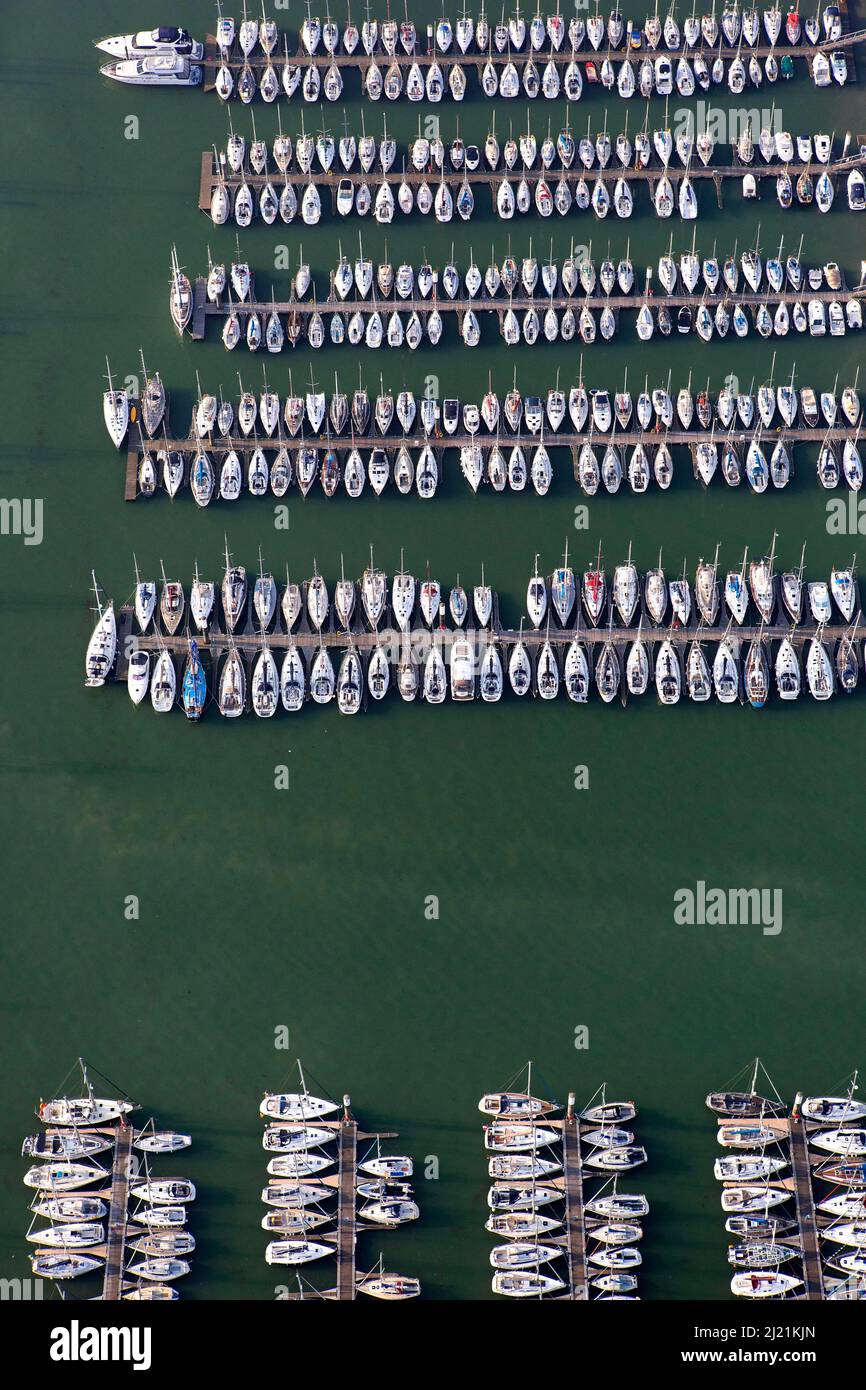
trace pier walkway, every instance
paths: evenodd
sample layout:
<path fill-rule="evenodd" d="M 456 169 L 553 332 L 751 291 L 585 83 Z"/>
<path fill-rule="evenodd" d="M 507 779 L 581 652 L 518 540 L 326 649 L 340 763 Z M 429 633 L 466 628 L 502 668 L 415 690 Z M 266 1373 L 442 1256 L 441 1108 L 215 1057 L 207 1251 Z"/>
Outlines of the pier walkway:
<path fill-rule="evenodd" d="M 109 1211 L 107 1224 L 106 1257 L 102 1297 L 104 1301 L 117 1301 L 122 1297 L 122 1292 L 127 1226 L 127 1206 L 130 1182 L 130 1166 L 132 1145 L 135 1133 L 133 1125 L 127 1122 L 117 1125 Z"/>
<path fill-rule="evenodd" d="M 562 1123 L 562 1144 L 566 1223 L 566 1243 L 570 1290 L 569 1299 L 583 1301 L 589 1299 L 586 1247 L 586 1236 L 580 1130 L 578 1118 L 571 1109 Z"/>
<path fill-rule="evenodd" d="M 789 1128 L 789 1143 L 797 1217 L 799 1225 L 803 1265 L 804 1291 L 803 1298 L 809 1301 L 821 1301 L 825 1296 L 815 1206 L 812 1185 L 811 1162 L 807 1144 L 806 1125 L 800 1117 L 790 1119 Z"/>

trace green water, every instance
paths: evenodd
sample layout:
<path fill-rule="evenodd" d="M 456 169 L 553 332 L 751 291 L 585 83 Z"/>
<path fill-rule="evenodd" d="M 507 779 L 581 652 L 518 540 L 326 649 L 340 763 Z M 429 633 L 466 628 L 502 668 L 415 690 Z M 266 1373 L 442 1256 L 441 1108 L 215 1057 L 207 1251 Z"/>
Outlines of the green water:
<path fill-rule="evenodd" d="M 186 422 L 196 383 L 234 393 L 238 367 L 257 389 L 262 364 L 175 336 L 166 309 L 170 243 L 192 275 L 206 268 L 206 246 L 228 261 L 235 239 L 196 211 L 200 151 L 225 139 L 227 117 L 213 94 L 122 90 L 99 78 L 91 37 L 180 18 L 199 34 L 213 22 L 205 2 L 170 11 L 102 0 L 87 7 L 6 3 L 7 28 L 28 35 L 1 59 L 0 114 L 7 152 L 2 175 L 3 495 L 44 498 L 42 546 L 3 536 L 0 676 L 4 927 L 0 1274 L 26 1274 L 26 1208 L 18 1149 L 37 1097 L 52 1094 L 79 1053 L 196 1143 L 182 1167 L 200 1186 L 192 1225 L 199 1245 L 185 1297 L 269 1299 L 276 1281 L 263 1260 L 259 1096 L 285 1082 L 298 1052 L 330 1093 L 349 1091 L 362 1124 L 396 1129 L 409 1153 L 438 1157 L 439 1180 L 418 1180 L 422 1222 L 362 1246 L 361 1264 L 382 1246 L 389 1266 L 419 1275 L 430 1298 L 489 1298 L 486 1172 L 476 1100 L 534 1057 L 542 1090 L 587 1099 L 600 1083 L 639 1102 L 638 1136 L 651 1153 L 639 1185 L 651 1198 L 641 1289 L 644 1298 L 726 1297 L 725 1239 L 711 1164 L 718 1150 L 702 1097 L 760 1052 L 782 1092 L 836 1088 L 862 1057 L 862 978 L 857 968 L 863 697 L 766 709 L 598 705 L 404 706 L 396 697 L 354 722 L 314 709 L 294 720 L 187 723 L 132 707 L 121 688 L 84 691 L 90 566 L 118 603 L 131 595 L 133 550 L 145 574 L 218 575 L 224 530 L 237 559 L 294 573 L 360 574 L 371 542 L 384 568 L 429 566 L 444 584 L 477 582 L 482 561 L 508 621 L 518 622 L 535 551 L 549 572 L 569 535 L 575 565 L 586 566 L 601 541 L 609 567 L 632 547 L 642 569 L 663 549 L 669 572 L 721 548 L 723 566 L 778 536 L 782 564 L 796 563 L 804 539 L 812 578 L 848 561 L 857 542 L 828 535 L 810 449 L 798 451 L 799 474 L 783 496 L 698 490 L 679 464 L 672 491 L 592 500 L 588 532 L 572 530 L 577 493 L 560 449 L 550 496 L 470 496 L 453 474 L 432 505 L 396 497 L 292 501 L 290 532 L 274 531 L 270 505 L 250 499 L 200 515 L 190 499 L 123 505 L 123 465 L 104 436 L 100 398 L 106 351 L 118 376 L 137 372 L 139 344 L 170 390 L 176 427 Z M 447 349 L 359 355 L 368 385 L 423 390 L 426 375 L 440 376 L 440 394 L 480 398 L 489 375 L 502 396 L 516 366 L 524 393 L 575 377 L 576 345 L 507 352 L 486 324 L 481 350 Z M 763 251 L 804 242 L 806 263 L 836 258 L 856 281 L 863 229 L 838 200 L 832 215 L 744 203 L 730 186 L 722 214 L 702 184 L 698 249 L 723 255 L 760 237 Z M 659 342 L 641 350 L 626 324 L 616 340 L 584 354 L 588 384 L 650 383 L 766 378 L 771 350 L 766 344 Z M 565 256 L 571 237 L 622 255 L 628 234 L 637 264 L 654 262 L 671 233 L 648 214 L 644 194 L 631 225 L 577 217 L 510 228 L 514 251 Z M 674 926 L 673 893 L 704 878 L 708 884 L 782 889 L 784 930 Z M 469 260 L 505 255 L 508 233 L 485 211 L 464 227 L 399 219 L 387 236 L 390 259 Z M 316 229 L 253 226 L 241 245 L 266 288 L 279 243 L 303 251 L 323 283 L 342 243 L 353 254 L 359 222 Z M 819 344 L 792 337 L 777 344 L 776 376 L 823 389 L 852 381 L 862 348 L 852 336 Z M 797 80 L 775 90 L 788 129 L 866 129 L 861 91 L 815 93 L 799 64 Z M 349 348 L 317 354 L 317 381 L 355 387 L 356 354 Z M 272 387 L 307 381 L 309 358 L 303 351 L 267 362 Z M 483 140 L 490 113 L 476 96 L 459 111 L 463 139 Z M 349 87 L 350 126 L 380 133 L 382 116 Z M 574 115 L 576 133 L 602 124 L 604 103 L 593 93 Z M 389 131 L 405 141 L 418 116 L 404 103 L 387 111 Z M 530 116 L 539 139 L 565 117 L 540 100 Z M 277 113 L 255 105 L 258 134 L 272 138 Z M 384 234 L 368 223 L 364 249 L 381 260 Z M 300 106 L 279 103 L 284 129 L 299 129 Z M 441 105 L 442 136 L 457 128 L 454 103 Z M 291 1029 L 291 1053 L 274 1051 L 278 1026 Z M 274 790 L 276 765 L 289 765 L 290 790 Z M 589 790 L 574 790 L 576 765 L 589 766 Z M 125 921 L 124 900 L 139 896 L 140 920 Z M 140 118 L 140 140 L 124 139 L 126 116 Z M 610 130 L 620 129 L 624 103 L 610 102 Z M 589 1051 L 574 1049 L 578 1026 L 589 1027 Z M 249 135 L 249 114 L 234 104 L 236 127 Z M 428 896 L 439 896 L 439 920 L 424 917 Z M 413 3 L 416 22 L 438 10 Z M 674 249 L 691 241 L 676 224 Z"/>

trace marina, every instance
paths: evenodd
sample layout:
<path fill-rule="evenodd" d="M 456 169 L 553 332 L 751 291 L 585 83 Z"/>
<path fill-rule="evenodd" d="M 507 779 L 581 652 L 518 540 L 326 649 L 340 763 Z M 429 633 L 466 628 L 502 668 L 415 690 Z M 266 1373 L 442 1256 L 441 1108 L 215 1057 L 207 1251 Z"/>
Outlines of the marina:
<path fill-rule="evenodd" d="M 721 1204 L 727 1215 L 726 1230 L 740 1242 L 729 1247 L 728 1260 L 733 1268 L 732 1293 L 749 1299 L 860 1300 L 866 1298 L 866 1203 L 863 1193 L 866 1182 L 866 1132 L 862 1127 L 866 1106 L 854 1098 L 858 1079 L 855 1071 L 845 1096 L 804 1097 L 799 1091 L 790 1107 L 783 1102 L 765 1069 L 755 1060 L 748 1089 L 737 1090 L 739 1078 L 723 1091 L 709 1094 L 706 1103 L 718 1118 L 718 1139 L 726 1154 L 715 1162 L 715 1177 L 723 1182 Z M 757 1091 L 759 1073 L 769 1096 Z"/>
<path fill-rule="evenodd" d="M 492 1292 L 514 1298 L 555 1298 L 575 1301 L 637 1299 L 637 1274 L 643 1258 L 636 1245 L 644 1235 L 638 1220 L 650 1210 L 645 1196 L 620 1190 L 620 1177 L 647 1162 L 647 1153 L 628 1128 L 638 1112 L 632 1102 L 608 1102 L 603 1084 L 581 1111 L 575 1109 L 575 1092 L 569 1094 L 563 1118 L 554 1118 L 561 1105 L 533 1094 L 531 1062 L 523 1072 L 525 1090 L 515 1078 L 504 1091 L 485 1094 L 477 1107 L 488 1118 L 483 1128 L 489 1178 L 487 1231 L 505 1242 L 491 1250 Z"/>
<path fill-rule="evenodd" d="M 850 903 L 858 900 L 856 727 L 866 668 L 859 575 L 863 258 L 862 11 L 663 7 L 659 14 L 491 12 L 486 48 L 471 17 L 415 6 L 413 50 L 401 46 L 413 6 L 355 5 L 358 41 L 346 51 L 347 10 L 238 5 L 229 43 L 225 0 L 184 6 L 179 28 L 118 35 L 98 57 L 92 37 L 178 16 L 121 4 L 83 25 L 76 7 L 30 12 L 13 0 L 9 31 L 26 34 L 38 68 L 12 62 L 3 95 L 12 118 L 7 185 L 18 283 L 4 337 L 4 379 L 18 411 L 7 454 L 7 650 L 20 626 L 63 676 L 40 681 L 8 662 L 4 711 L 9 917 L 5 1107 L 24 1116 L 82 1048 L 131 1086 L 143 1107 L 89 1068 L 61 1083 L 5 1177 L 11 1270 L 66 1323 L 86 1301 L 165 1300 L 243 1301 L 268 1326 L 272 1301 L 561 1299 L 682 1302 L 742 1298 L 815 1302 L 866 1297 L 866 1118 L 847 1073 L 860 1000 Z M 770 932 L 758 920 L 679 923 L 676 885 L 700 879 L 785 895 Z M 750 1075 L 739 1083 L 760 1112 L 702 1115 L 702 1095 L 771 1037 L 780 1048 L 779 1092 Z M 496 1095 L 542 1100 L 543 1114 L 475 1112 L 477 1098 L 534 1051 L 545 1060 Z M 758 1189 L 718 1218 L 712 1161 L 741 1157 L 784 1165 L 723 1168 L 722 1193 Z M 140 97 L 149 86 L 219 88 L 222 102 Z M 202 1368 L 220 1338 L 188 1339 L 173 1369 Z M 421 730 L 403 704 L 445 706 L 436 729 Z M 473 726 L 452 704 L 497 707 Z M 317 1069 L 283 1074 L 300 1047 Z M 55 153 L 52 186 L 34 150 Z M 222 719 L 247 720 L 213 746 Z M 434 511 L 389 502 L 440 499 Z M 631 716 L 593 719 L 607 703 Z"/>
<path fill-rule="evenodd" d="M 158 1178 L 150 1171 L 150 1154 L 172 1154 L 190 1146 L 190 1136 L 158 1129 L 152 1118 L 139 1127 L 126 1117 L 141 1107 L 124 1096 L 96 1098 L 86 1063 L 80 1058 L 75 1071 L 81 1094 L 41 1101 L 36 1112 L 44 1130 L 25 1139 L 21 1155 L 35 1161 L 23 1179 L 34 1192 L 28 1240 L 37 1247 L 30 1261 L 35 1276 L 62 1283 L 85 1275 L 101 1280 L 101 1301 L 174 1301 L 180 1296 L 174 1282 L 190 1272 L 189 1262 L 178 1257 L 195 1249 L 194 1239 L 185 1231 L 186 1203 L 195 1199 L 195 1186 L 185 1178 Z M 49 1220 L 49 1226 L 37 1225 L 37 1217 Z M 115 1089 L 101 1077 L 107 1091 Z"/>
<path fill-rule="evenodd" d="M 317 568 L 310 580 L 279 585 L 260 559 L 255 581 L 225 553 L 226 568 L 219 586 L 196 573 L 187 604 L 182 584 L 164 579 L 161 589 L 137 572 L 134 604 L 103 604 L 93 578 L 99 616 L 85 659 L 88 686 L 124 681 L 135 706 L 149 696 L 156 713 L 168 713 L 177 705 L 196 723 L 213 701 L 224 718 L 235 718 L 251 709 L 261 719 L 300 711 L 309 699 L 351 715 L 370 708 L 394 690 L 406 702 L 499 702 L 505 693 L 586 704 L 593 692 L 605 704 L 644 696 L 652 685 L 661 704 L 716 701 L 763 708 L 774 690 L 784 704 L 808 694 L 819 703 L 857 690 L 864 656 L 855 561 L 824 579 L 805 581 L 804 548 L 798 567 L 776 574 L 776 535 L 767 554 L 721 571 L 718 556 L 699 563 L 692 582 L 686 572 L 669 580 L 660 564 L 641 575 L 630 556 L 607 575 L 600 558 L 581 573 L 564 563 L 545 578 L 536 565 L 526 587 L 526 613 L 516 629 L 501 622 L 499 595 L 482 578 L 469 595 L 458 582 L 448 593 L 430 573 L 422 582 L 402 567 L 391 582 L 373 560 L 357 582 L 342 575 L 332 592 Z"/>
<path fill-rule="evenodd" d="M 421 1294 L 417 1278 L 386 1272 L 380 1257 L 379 1267 L 365 1272 L 358 1270 L 357 1245 L 359 1236 L 394 1229 L 419 1217 L 418 1205 L 411 1200 L 413 1163 L 410 1157 L 382 1155 L 381 1141 L 397 1138 L 396 1134 L 361 1130 L 352 1112 L 350 1096 L 344 1095 L 341 1104 L 308 1093 L 301 1061 L 297 1062 L 301 1091 L 266 1093 L 259 1110 L 266 1123 L 262 1142 L 266 1152 L 278 1155 L 268 1162 L 268 1179 L 261 1197 L 268 1209 L 261 1226 L 271 1237 L 265 1253 L 269 1266 L 304 1266 L 333 1257 L 336 1262 L 336 1282 L 332 1288 L 319 1289 L 297 1273 L 297 1289 L 279 1288 L 276 1297 L 285 1300 L 353 1301 L 359 1293 L 387 1301 L 403 1301 Z"/>

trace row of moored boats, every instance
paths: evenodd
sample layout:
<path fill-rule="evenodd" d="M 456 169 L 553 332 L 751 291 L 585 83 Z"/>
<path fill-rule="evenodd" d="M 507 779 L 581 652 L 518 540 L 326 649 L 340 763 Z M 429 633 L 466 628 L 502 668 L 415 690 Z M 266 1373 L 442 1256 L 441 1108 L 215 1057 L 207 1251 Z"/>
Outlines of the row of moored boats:
<path fill-rule="evenodd" d="M 527 21 L 518 11 L 490 25 L 484 11 L 475 19 L 464 13 L 455 23 L 446 17 L 426 26 L 426 60 L 414 22 L 366 18 L 359 28 L 349 19 L 342 29 L 333 19 L 308 16 L 302 24 L 298 54 L 290 58 L 288 37 L 263 11 L 261 20 L 245 15 L 239 24 L 219 11 L 216 38 L 218 61 L 213 88 L 224 102 L 236 95 L 247 105 L 258 95 L 267 103 L 299 93 L 308 102 L 339 100 L 343 94 L 342 61 L 357 54 L 367 98 L 439 102 L 448 93 L 456 102 L 464 99 L 473 62 L 460 63 L 468 55 L 487 56 L 481 71 L 481 89 L 488 98 L 544 97 L 579 100 L 585 83 L 617 91 L 621 97 L 680 94 L 683 98 L 726 81 L 732 93 L 794 75 L 793 55 L 801 43 L 822 48 L 810 60 L 814 85 L 845 84 L 848 74 L 845 53 L 832 47 L 842 36 L 841 11 L 829 5 L 802 21 L 794 4 L 784 18 L 778 5 L 765 10 L 726 5 L 718 22 L 714 9 L 699 19 L 695 10 L 679 25 L 673 4 L 663 20 L 657 10 L 640 27 L 617 10 L 564 20 L 560 10 L 543 17 L 539 10 Z M 95 45 L 112 59 L 100 69 L 102 74 L 127 85 L 197 87 L 204 78 L 205 46 L 182 27 L 168 26 L 108 37 Z M 770 47 L 761 65 L 757 51 L 764 40 Z M 561 72 L 558 66 L 571 51 L 571 59 Z M 376 57 L 391 60 L 382 71 Z M 548 58 L 541 70 L 534 59 Z M 526 57 L 518 66 L 512 55 Z"/>
<path fill-rule="evenodd" d="M 188 448 L 152 447 L 143 451 L 138 466 L 138 494 L 149 498 L 161 486 L 172 499 L 188 484 L 198 505 L 237 500 L 242 495 L 283 497 L 294 485 L 306 497 L 318 481 L 327 497 L 342 491 L 356 499 L 369 487 L 378 496 L 392 483 L 401 495 L 434 496 L 440 483 L 442 449 L 454 438 L 462 473 L 474 493 L 485 483 L 496 492 L 524 490 L 529 482 L 540 496 L 547 493 L 555 476 L 545 440 L 555 445 L 560 432 L 576 447 L 577 478 L 584 494 L 615 493 L 625 482 L 634 494 L 646 491 L 652 480 L 665 491 L 675 476 L 668 434 L 693 435 L 694 474 L 705 487 L 718 475 L 734 488 L 744 480 L 755 493 L 786 486 L 792 477 L 792 447 L 799 429 L 824 430 L 816 462 L 820 484 L 830 490 L 841 482 L 858 492 L 864 471 L 858 446 L 862 407 L 853 385 L 836 392 L 765 381 L 755 394 L 724 386 L 716 398 L 707 387 L 694 393 L 690 383 L 675 392 L 661 385 L 632 396 L 625 381 L 621 391 L 585 387 L 582 377 L 567 391 L 552 386 L 545 397 L 521 394 L 516 385 L 502 398 L 488 389 L 480 403 L 425 395 L 419 402 L 412 391 L 381 391 L 372 399 L 362 386 L 349 397 L 336 382 L 333 396 L 315 389 L 282 399 L 265 384 L 258 396 L 242 387 L 238 402 L 199 389 Z M 103 400 L 105 425 L 118 448 L 127 436 L 132 404 L 125 391 L 108 388 Z M 146 379 L 140 413 L 144 434 L 152 438 L 164 426 L 165 394 L 159 374 Z M 357 447 L 371 437 L 378 442 L 369 450 Z M 850 428 L 854 435 L 840 438 L 837 432 Z M 395 436 L 401 441 L 397 448 L 386 445 Z"/>
<path fill-rule="evenodd" d="M 481 314 L 497 311 L 499 334 L 508 346 L 580 339 L 586 346 L 615 337 L 622 308 L 636 309 L 635 330 L 639 341 L 676 334 L 694 334 L 705 343 L 715 338 L 784 337 L 791 332 L 815 337 L 840 336 L 863 327 L 863 302 L 859 293 L 847 293 L 838 262 L 805 270 L 796 255 L 762 258 L 755 250 L 720 261 L 713 255 L 702 260 L 693 250 L 675 258 L 671 251 L 659 259 L 658 276 L 664 295 L 653 290 L 654 268 L 647 268 L 643 290 L 636 281 L 634 265 L 628 255 L 618 261 L 567 258 L 562 267 L 552 260 L 507 256 L 501 265 L 492 259 L 484 271 L 473 259 L 463 274 L 452 261 L 436 272 L 430 264 L 375 265 L 361 255 L 353 264 L 344 256 L 331 276 L 332 296 L 319 301 L 309 265 L 302 263 L 292 279 L 288 301 L 278 309 L 273 289 L 269 302 L 252 299 L 252 277 L 247 262 L 210 263 L 206 286 L 207 301 L 221 309 L 223 346 L 230 352 L 244 343 L 249 351 L 278 353 L 301 342 L 315 351 L 328 345 L 416 350 L 425 342 L 434 347 L 443 339 L 446 313 L 456 313 L 459 336 L 465 346 L 476 349 L 482 341 Z M 173 260 L 169 302 L 174 326 L 182 335 L 192 320 L 193 296 L 189 280 Z"/>
<path fill-rule="evenodd" d="M 483 574 L 470 597 L 458 582 L 446 597 L 430 572 L 422 583 L 401 567 L 389 588 L 387 575 L 372 562 L 357 583 L 343 575 L 332 593 L 317 570 L 308 582 L 279 584 L 261 565 L 254 585 L 228 555 L 221 589 L 195 574 L 188 610 L 182 584 L 164 579 L 161 589 L 136 575 L 134 615 L 142 635 L 153 625 L 152 640 L 130 653 L 127 670 L 127 690 L 136 705 L 149 694 L 154 711 L 168 714 L 178 703 L 192 721 L 201 718 L 208 700 L 208 680 L 198 642 L 228 647 L 212 671 L 213 692 L 221 715 L 235 718 L 250 708 L 261 718 L 300 710 L 308 698 L 352 715 L 395 688 L 405 701 L 500 700 L 508 683 L 514 695 L 555 699 L 562 689 L 574 703 L 586 703 L 593 683 L 602 702 L 645 694 L 652 683 L 661 703 L 747 700 L 755 708 L 767 703 L 773 678 L 779 698 L 791 702 L 805 689 L 818 701 L 855 690 L 860 679 L 859 594 L 854 565 L 833 570 L 829 581 L 804 582 L 803 567 L 775 574 L 775 542 L 769 554 L 720 575 L 717 559 L 699 564 L 693 586 L 685 573 L 669 580 L 660 564 L 641 576 L 630 557 L 608 578 L 600 561 L 577 576 L 567 560 L 546 578 L 536 568 L 527 586 L 526 609 L 537 638 L 524 639 L 523 626 L 504 643 L 494 623 L 496 599 Z M 86 684 L 104 685 L 118 656 L 114 604 L 103 606 L 86 655 Z M 187 650 L 181 678 L 165 637 L 185 633 Z M 846 628 L 839 638 L 824 636 L 836 611 Z M 791 626 L 783 637 L 765 638 L 766 626 Z M 245 629 L 253 638 L 245 657 L 236 640 Z M 704 631 L 724 624 L 724 633 L 711 644 Z M 613 617 L 632 634 L 624 641 Z M 749 622 L 748 644 L 738 632 Z"/>
<path fill-rule="evenodd" d="M 525 1091 L 490 1092 L 482 1097 L 478 1107 L 485 1116 L 484 1145 L 492 1184 L 487 1193 L 488 1217 L 485 1229 L 500 1241 L 490 1252 L 493 1292 L 515 1298 L 576 1297 L 582 1293 L 571 1286 L 569 1251 L 574 1238 L 573 1224 L 584 1234 L 588 1288 L 592 1299 L 637 1299 L 637 1270 L 643 1261 L 638 1245 L 643 1235 L 641 1220 L 650 1210 L 645 1195 L 620 1189 L 619 1178 L 645 1163 L 648 1156 L 629 1127 L 638 1112 L 632 1102 L 607 1102 L 604 1086 L 576 1117 L 571 1097 L 565 1120 L 551 1118 L 562 1106 L 531 1094 L 531 1066 Z M 580 1165 L 584 1188 L 583 1209 L 576 1210 L 573 1196 L 566 1200 L 569 1162 Z M 580 1142 L 565 1153 L 565 1129 L 576 1128 Z M 585 1189 L 593 1180 L 603 1180 L 603 1186 L 588 1196 Z"/>
<path fill-rule="evenodd" d="M 752 1299 L 801 1297 L 804 1285 L 803 1239 L 798 1220 L 801 1198 L 795 1200 L 790 1148 L 792 1128 L 801 1125 L 807 1139 L 824 1297 L 833 1300 L 866 1299 L 866 1104 L 854 1099 L 856 1073 L 846 1096 L 797 1096 L 791 1116 L 777 1095 L 767 1099 L 756 1092 L 757 1063 L 750 1090 L 710 1093 L 706 1105 L 718 1116 L 718 1141 L 725 1152 L 714 1163 L 714 1176 L 722 1183 L 721 1206 L 726 1215 L 726 1231 L 736 1239 L 728 1247 L 728 1260 L 733 1269 L 731 1288 L 736 1295 Z"/>
<path fill-rule="evenodd" d="M 260 1196 L 267 1209 L 261 1223 L 269 1238 L 265 1253 L 267 1264 L 300 1267 L 338 1254 L 339 1232 L 337 1203 L 344 1174 L 338 1169 L 342 1144 L 337 1149 L 342 1125 L 353 1123 L 345 1097 L 342 1118 L 337 1103 L 309 1094 L 301 1072 L 301 1091 L 266 1093 L 260 1105 L 260 1114 L 266 1122 L 262 1142 L 267 1156 L 267 1182 Z M 409 1156 L 383 1154 L 377 1137 L 362 1152 L 351 1175 L 357 1232 L 396 1228 L 417 1219 L 420 1211 L 412 1196 L 413 1159 Z M 387 1301 L 407 1300 L 421 1293 L 418 1278 L 385 1272 L 382 1263 L 367 1274 L 356 1274 L 356 1291 Z M 346 1220 L 345 1207 L 340 1202 L 339 1220 Z"/>
<path fill-rule="evenodd" d="M 23 1141 L 22 1154 L 32 1162 L 22 1181 L 31 1191 L 33 1220 L 26 1238 L 37 1248 L 30 1259 L 34 1275 L 60 1282 L 85 1275 L 103 1275 L 110 1254 L 106 1226 L 111 1200 L 115 1148 L 135 1106 L 128 1100 L 96 1097 L 82 1066 L 86 1094 L 74 1097 L 60 1097 L 40 1104 L 37 1113 L 43 1128 Z M 195 1249 L 195 1240 L 186 1228 L 186 1205 L 196 1197 L 195 1185 L 184 1177 L 156 1177 L 149 1168 L 152 1156 L 176 1153 L 190 1146 L 190 1135 L 157 1129 L 153 1121 L 134 1131 L 131 1150 L 127 1221 L 122 1250 L 124 1261 L 120 1286 L 122 1298 L 134 1301 L 171 1301 L 179 1297 L 175 1282 L 191 1271 L 187 1257 Z"/>
<path fill-rule="evenodd" d="M 676 210 L 683 221 L 696 220 L 699 210 L 697 191 L 689 172 L 694 153 L 708 166 L 715 144 L 708 131 L 696 137 L 666 129 L 639 132 L 633 144 L 624 132 L 613 142 L 605 130 L 593 140 L 588 134 L 576 144 L 569 131 L 563 129 L 555 145 L 550 136 L 541 144 L 541 170 L 531 174 L 537 145 L 533 135 L 505 142 L 505 168 L 513 169 L 520 154 L 525 169 L 519 178 L 502 172 L 492 184 L 493 205 L 501 221 L 534 211 L 543 218 L 590 210 L 601 220 L 610 214 L 629 219 L 634 209 L 632 158 L 636 170 L 647 170 L 656 154 L 662 169 L 650 187 L 650 201 L 659 218 L 670 218 Z M 321 188 L 330 186 L 338 151 L 343 168 L 351 169 L 359 149 L 354 137 L 345 137 L 337 143 L 327 134 L 299 137 L 295 156 L 306 183 L 290 182 L 291 137 L 279 135 L 274 147 L 283 178 L 281 186 L 268 175 L 266 142 L 253 140 L 249 157 L 258 185 L 251 187 L 243 167 L 245 141 L 232 133 L 226 155 L 218 157 L 209 210 L 214 225 L 222 226 L 232 218 L 239 228 L 247 228 L 257 215 L 268 225 L 300 219 L 307 226 L 317 225 L 324 215 Z M 446 177 L 444 142 L 420 137 L 408 149 L 410 164 L 422 181 L 407 178 L 405 153 L 402 178 L 390 173 L 397 155 L 396 141 L 384 137 L 378 147 L 381 171 L 363 181 L 343 175 L 334 185 L 335 207 L 339 216 L 371 216 L 380 225 L 391 225 L 396 213 L 433 215 L 440 224 L 470 220 L 475 212 L 474 174 L 481 162 L 480 148 L 453 141 L 449 153 L 453 172 Z M 774 135 L 767 129 L 771 160 L 784 156 L 786 164 L 775 173 L 776 198 L 781 208 L 814 203 L 823 214 L 834 206 L 835 186 L 831 172 L 819 168 L 813 179 L 811 158 L 830 159 L 831 137 L 819 135 L 798 137 L 798 156 L 802 148 L 807 165 L 792 177 L 786 163 L 795 157 L 793 139 L 787 131 Z M 866 204 L 866 181 L 860 166 L 847 168 L 846 190 L 848 209 L 861 212 Z M 749 127 L 735 144 L 736 159 L 751 166 L 755 148 Z M 744 198 L 758 197 L 758 179 L 771 173 L 770 169 L 745 172 L 741 185 Z M 360 164 L 366 174 L 376 161 L 376 140 L 361 137 Z M 499 142 L 490 134 L 485 145 L 486 160 L 493 168 L 499 161 Z M 597 168 L 594 182 L 584 174 L 568 173 L 577 152 L 586 171 Z M 669 166 L 675 149 L 686 170 L 680 179 L 670 177 Z M 614 152 L 623 170 L 617 175 L 611 162 Z M 562 171 L 553 179 L 558 156 Z M 314 151 L 319 169 L 312 170 Z"/>
<path fill-rule="evenodd" d="M 381 141 L 365 133 L 358 137 L 348 133 L 336 140 L 325 129 L 314 136 L 304 131 L 294 139 L 280 130 L 270 146 L 254 134 L 249 142 L 231 127 L 224 151 L 215 152 L 218 178 L 266 177 L 273 168 L 281 174 L 322 175 L 357 172 L 386 174 L 401 167 L 417 174 L 436 173 L 450 175 L 541 170 L 547 172 L 616 168 L 641 170 L 668 166 L 676 155 L 684 169 L 690 166 L 696 153 L 704 167 L 710 164 L 718 143 L 708 128 L 695 137 L 691 125 L 649 129 L 648 120 L 632 138 L 626 129 L 614 137 L 605 129 L 592 136 L 588 120 L 586 136 L 576 138 L 570 126 L 564 126 L 554 140 L 550 132 L 540 142 L 528 127 L 526 133 L 500 142 L 493 124 L 482 146 L 466 143 L 457 135 L 448 143 L 439 136 L 419 136 L 403 147 L 384 130 Z M 764 125 L 755 140 L 749 119 L 731 147 L 740 163 L 751 164 L 759 153 L 765 165 L 829 165 L 833 152 L 833 136 L 825 132 L 793 135 L 788 131 L 776 128 L 775 113 L 772 124 Z"/>

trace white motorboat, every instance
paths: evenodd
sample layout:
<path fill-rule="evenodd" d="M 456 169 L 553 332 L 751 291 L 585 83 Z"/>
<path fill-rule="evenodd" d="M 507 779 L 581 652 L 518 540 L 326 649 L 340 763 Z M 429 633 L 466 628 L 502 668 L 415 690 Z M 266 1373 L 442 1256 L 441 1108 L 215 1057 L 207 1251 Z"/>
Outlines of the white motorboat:
<path fill-rule="evenodd" d="M 167 26 L 110 37 L 95 42 L 94 47 L 116 59 L 133 59 L 165 54 L 187 58 L 196 63 L 203 58 L 204 48 L 202 43 L 193 39 L 185 28 Z"/>
<path fill-rule="evenodd" d="M 103 65 L 100 69 L 101 74 L 126 85 L 189 87 L 201 84 L 203 76 L 203 67 L 187 58 L 167 53 L 158 53 L 148 57 L 116 61 Z"/>

